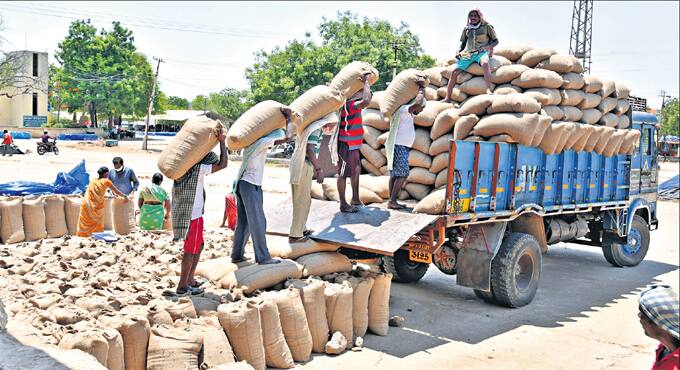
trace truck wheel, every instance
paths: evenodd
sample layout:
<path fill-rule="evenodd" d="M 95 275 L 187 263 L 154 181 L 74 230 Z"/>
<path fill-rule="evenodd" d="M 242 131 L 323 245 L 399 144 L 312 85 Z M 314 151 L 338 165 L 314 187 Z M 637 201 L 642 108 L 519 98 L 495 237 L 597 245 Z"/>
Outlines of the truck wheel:
<path fill-rule="evenodd" d="M 532 235 L 514 232 L 504 239 L 496 256 L 492 261 L 491 272 L 491 284 L 493 295 L 497 304 L 509 307 L 521 307 L 530 303 L 536 294 L 540 276 L 542 260 L 541 252 L 538 242 Z"/>
<path fill-rule="evenodd" d="M 398 282 L 407 283 L 415 282 L 421 279 L 425 274 L 429 267 L 430 264 L 410 261 L 408 255 L 409 255 L 408 250 L 404 250 L 400 249 L 395 252 L 393 257 L 385 256 L 383 258 L 383 267 L 385 271 L 393 275 L 393 280 Z"/>
<path fill-rule="evenodd" d="M 642 217 L 634 215 L 630 231 L 628 234 L 626 244 L 622 244 L 611 238 L 603 238 L 602 250 L 606 260 L 613 265 L 619 267 L 630 267 L 635 266 L 643 261 L 647 253 L 649 246 L 650 238 L 648 225 Z"/>
<path fill-rule="evenodd" d="M 473 291 L 477 297 L 483 299 L 486 303 L 490 303 L 494 304 L 497 302 L 494 294 L 492 290 L 488 292 L 482 290 L 474 289 Z"/>
<path fill-rule="evenodd" d="M 445 243 L 433 256 L 433 264 L 443 273 L 449 275 L 457 275 L 457 265 L 458 257 L 457 259 L 458 249 L 453 247 L 452 247 L 450 243 Z"/>

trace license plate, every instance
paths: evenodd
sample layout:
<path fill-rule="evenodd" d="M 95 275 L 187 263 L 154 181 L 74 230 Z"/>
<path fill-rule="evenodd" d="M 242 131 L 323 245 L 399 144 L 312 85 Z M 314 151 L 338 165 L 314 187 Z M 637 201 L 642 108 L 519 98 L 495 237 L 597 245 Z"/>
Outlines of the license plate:
<path fill-rule="evenodd" d="M 411 261 L 425 263 L 432 263 L 432 254 L 425 252 L 421 251 L 409 250 L 409 258 Z"/>

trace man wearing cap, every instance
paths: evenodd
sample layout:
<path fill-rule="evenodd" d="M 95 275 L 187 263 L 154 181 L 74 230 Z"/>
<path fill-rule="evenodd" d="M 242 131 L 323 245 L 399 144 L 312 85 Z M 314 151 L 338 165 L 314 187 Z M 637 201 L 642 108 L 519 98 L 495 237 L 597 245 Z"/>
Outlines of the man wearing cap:
<path fill-rule="evenodd" d="M 680 369 L 680 303 L 678 293 L 674 291 L 671 287 L 663 285 L 655 285 L 644 291 L 640 294 L 639 301 L 639 311 L 638 316 L 645 335 L 660 342 L 659 346 L 656 351 L 655 359 L 652 370 L 676 370 Z"/>

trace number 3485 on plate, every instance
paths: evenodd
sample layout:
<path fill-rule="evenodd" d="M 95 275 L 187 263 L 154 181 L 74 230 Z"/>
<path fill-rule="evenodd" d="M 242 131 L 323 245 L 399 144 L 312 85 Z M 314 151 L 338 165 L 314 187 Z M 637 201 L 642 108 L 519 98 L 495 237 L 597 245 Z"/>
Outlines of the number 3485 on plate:
<path fill-rule="evenodd" d="M 413 250 L 409 250 L 409 260 L 416 262 L 427 263 L 432 263 L 432 254 L 423 251 Z"/>

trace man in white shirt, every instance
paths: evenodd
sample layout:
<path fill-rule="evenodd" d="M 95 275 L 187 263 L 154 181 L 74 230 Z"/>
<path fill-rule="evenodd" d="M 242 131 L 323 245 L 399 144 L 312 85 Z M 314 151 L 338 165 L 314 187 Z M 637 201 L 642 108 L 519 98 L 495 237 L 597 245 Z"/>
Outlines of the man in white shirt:
<path fill-rule="evenodd" d="M 419 114 L 423 109 L 425 101 L 424 98 L 424 87 L 421 81 L 419 92 L 415 99 L 413 104 L 401 106 L 394 114 L 392 120 L 387 144 L 388 148 L 388 161 L 392 160 L 388 165 L 390 172 L 389 186 L 390 198 L 387 206 L 391 209 L 404 209 L 405 205 L 398 203 L 398 196 L 410 172 L 408 163 L 409 151 L 415 139 L 415 129 L 413 116 Z"/>

